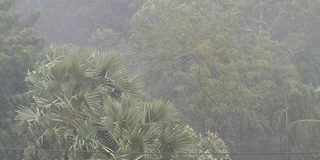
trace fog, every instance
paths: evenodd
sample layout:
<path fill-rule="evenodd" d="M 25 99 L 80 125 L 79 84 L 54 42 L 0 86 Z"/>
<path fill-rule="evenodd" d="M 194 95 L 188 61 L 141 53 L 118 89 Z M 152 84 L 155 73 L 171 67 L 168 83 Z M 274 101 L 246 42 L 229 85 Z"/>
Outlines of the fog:
<path fill-rule="evenodd" d="M 26 160 L 47 159 L 214 159 L 255 160 L 302 160 L 319 158 L 320 136 L 320 4 L 320 0 L 120 0 L 0 0 L 0 99 L 1 103 L 0 125 L 0 159 L 22 159 Z"/>

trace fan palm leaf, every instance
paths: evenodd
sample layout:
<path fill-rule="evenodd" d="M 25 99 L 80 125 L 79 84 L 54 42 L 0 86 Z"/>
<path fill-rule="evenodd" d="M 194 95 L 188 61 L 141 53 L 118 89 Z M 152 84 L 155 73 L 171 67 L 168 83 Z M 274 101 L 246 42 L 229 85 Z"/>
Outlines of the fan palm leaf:
<path fill-rule="evenodd" d="M 35 109 L 37 110 L 35 111 L 29 108 L 21 106 L 16 112 L 18 113 L 16 117 L 16 120 L 19 121 L 25 121 L 30 123 L 35 122 L 35 123 L 39 123 L 40 115 L 41 117 L 40 111 L 39 109 Z"/>
<path fill-rule="evenodd" d="M 162 154 L 163 159 L 168 159 L 172 158 L 175 154 L 176 153 L 184 153 L 189 151 L 192 149 L 193 139 L 192 135 L 188 129 L 184 125 L 180 125 L 176 124 L 177 125 L 170 125 L 163 130 L 159 138 L 161 145 L 160 149 Z"/>
<path fill-rule="evenodd" d="M 145 123 L 162 122 L 179 122 L 181 121 L 181 117 L 180 114 L 174 106 L 170 102 L 162 100 L 158 100 L 148 103 L 144 106 L 145 112 L 144 119 Z"/>

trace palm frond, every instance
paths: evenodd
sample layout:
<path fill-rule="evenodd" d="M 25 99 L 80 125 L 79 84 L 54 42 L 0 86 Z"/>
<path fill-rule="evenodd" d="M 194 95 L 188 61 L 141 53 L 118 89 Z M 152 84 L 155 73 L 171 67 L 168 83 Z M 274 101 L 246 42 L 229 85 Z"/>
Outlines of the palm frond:
<path fill-rule="evenodd" d="M 184 125 L 177 125 L 179 124 L 173 125 L 173 124 L 166 127 L 161 134 L 159 138 L 159 140 L 161 143 L 160 151 L 161 151 L 163 157 L 167 157 L 163 159 L 168 159 L 172 157 L 175 153 L 183 152 L 181 153 L 190 151 L 193 147 L 192 146 L 194 143 L 192 135 L 190 132 L 189 128 L 188 130 Z"/>
<path fill-rule="evenodd" d="M 34 122 L 38 123 L 39 121 L 40 116 L 40 112 L 39 109 L 36 109 L 36 111 L 34 111 L 31 109 L 26 107 L 20 106 L 22 107 L 18 108 L 16 112 L 18 113 L 15 119 L 15 120 L 19 121 Z"/>
<path fill-rule="evenodd" d="M 89 140 L 95 139 L 96 133 L 96 128 L 89 122 L 85 120 L 75 120 L 74 123 L 73 123 L 76 129 L 76 133 L 83 137 L 84 139 Z"/>
<path fill-rule="evenodd" d="M 145 123 L 162 122 L 167 122 L 165 123 L 174 122 L 179 122 L 181 121 L 181 117 L 180 114 L 174 106 L 170 102 L 162 100 L 157 100 L 150 103 L 147 103 L 144 107 L 145 111 L 144 118 Z"/>
<path fill-rule="evenodd" d="M 143 157 L 147 159 L 158 159 L 156 158 L 160 156 L 157 152 L 157 151 L 160 147 L 161 146 L 160 141 L 157 140 L 161 131 L 158 125 L 154 124 L 145 129 L 143 127 L 135 129 L 131 134 L 129 139 L 130 147 L 130 152 L 133 153 L 129 156 L 131 160 L 134 157 L 138 158 L 139 157 Z"/>
<path fill-rule="evenodd" d="M 36 146 L 35 146 L 31 144 L 30 144 L 26 147 L 28 148 L 25 148 L 23 152 L 24 160 L 33 160 L 34 158 L 34 154 L 36 150 Z"/>
<path fill-rule="evenodd" d="M 319 135 L 320 127 L 320 120 L 316 119 L 302 119 L 304 120 L 299 120 L 294 122 L 290 124 L 288 128 L 290 133 L 296 133 L 296 138 L 301 139 L 303 139 L 303 137 L 310 141 L 312 143 L 319 143 L 318 139 L 320 138 L 320 133 Z"/>
<path fill-rule="evenodd" d="M 302 119 L 304 120 L 299 120 L 292 123 L 290 124 L 292 125 L 296 125 L 302 123 L 300 124 L 304 123 L 304 125 L 307 123 L 315 125 L 320 125 L 320 120 L 314 119 Z"/>
<path fill-rule="evenodd" d="M 110 98 L 104 103 L 104 109 L 105 115 L 109 117 L 108 119 L 111 120 L 112 118 L 113 123 L 117 123 L 122 128 L 128 129 L 129 130 L 133 130 L 140 121 L 141 123 L 141 114 L 139 114 L 139 110 L 135 107 L 134 106 L 134 101 L 129 98 L 123 97 L 124 98 L 120 101 L 122 102 L 114 101 Z"/>
<path fill-rule="evenodd" d="M 97 73 L 96 74 L 102 78 L 106 82 L 105 84 L 110 87 L 117 91 L 122 92 L 136 93 L 140 88 L 141 90 L 141 83 L 137 81 L 137 79 L 129 74 L 121 63 L 120 58 L 115 55 L 115 54 L 110 53 L 108 54 L 100 54 L 99 61 L 100 61 L 99 66 L 97 69 Z"/>

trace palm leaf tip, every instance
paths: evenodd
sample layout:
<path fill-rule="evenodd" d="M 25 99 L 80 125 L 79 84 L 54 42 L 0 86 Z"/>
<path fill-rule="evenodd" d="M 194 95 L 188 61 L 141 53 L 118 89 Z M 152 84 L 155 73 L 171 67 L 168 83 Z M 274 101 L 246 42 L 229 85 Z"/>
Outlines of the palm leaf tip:
<path fill-rule="evenodd" d="M 36 112 L 31 109 L 30 108 L 21 106 L 22 107 L 18 108 L 16 112 L 17 112 L 17 116 L 15 118 L 16 121 L 20 121 L 33 122 L 38 122 L 40 115 L 40 113 L 38 109 L 37 112 Z"/>

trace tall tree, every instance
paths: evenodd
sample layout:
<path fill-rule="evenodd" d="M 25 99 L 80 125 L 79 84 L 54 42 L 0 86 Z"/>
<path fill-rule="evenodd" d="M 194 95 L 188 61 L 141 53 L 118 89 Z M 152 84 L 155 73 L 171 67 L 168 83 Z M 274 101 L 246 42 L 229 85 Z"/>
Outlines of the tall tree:
<path fill-rule="evenodd" d="M 0 3 L 0 52 L 0 99 L 1 103 L 0 108 L 0 143 L 1 147 L 17 147 L 20 143 L 14 133 L 10 129 L 10 125 L 12 124 L 13 116 L 13 111 L 15 108 L 15 101 L 13 95 L 20 93 L 25 92 L 27 88 L 24 82 L 24 77 L 26 76 L 28 68 L 32 68 L 32 58 L 41 48 L 42 44 L 42 40 L 32 34 L 32 26 L 38 18 L 40 12 L 36 11 L 32 14 L 22 19 L 19 18 L 19 14 L 10 10 L 15 1 L 13 0 L 1 0 Z M 9 150 L 11 151 L 4 150 L 0 150 L 0 159 L 21 159 L 20 156 L 19 151 Z"/>
<path fill-rule="evenodd" d="M 277 82 L 282 81 L 279 88 L 281 88 L 273 98 L 269 99 L 267 103 L 271 112 L 269 119 L 273 123 L 272 127 L 282 140 L 284 145 L 280 145 L 281 149 L 288 151 L 291 146 L 298 146 L 294 137 L 298 136 L 297 131 L 293 133 L 288 133 L 288 124 L 302 118 L 318 117 L 319 114 L 317 101 L 318 97 L 314 90 L 317 86 L 318 82 L 318 61 L 316 48 L 320 42 L 318 38 L 319 30 L 316 26 L 318 26 L 319 18 L 318 13 L 320 5 L 319 1 L 261 1 L 256 2 L 245 0 L 240 3 L 241 22 L 240 25 L 247 30 L 254 31 L 257 40 L 262 40 L 261 37 L 267 36 L 269 42 L 279 47 L 272 52 L 278 52 L 280 47 L 287 52 L 281 56 L 277 53 L 275 57 L 282 63 L 288 63 L 287 68 L 291 68 L 290 71 L 296 70 L 294 77 L 280 77 L 276 78 Z M 309 147 L 301 148 L 298 147 L 300 151 Z"/>
<path fill-rule="evenodd" d="M 186 115 L 188 121 L 196 128 L 200 130 L 210 129 L 222 134 L 230 141 L 245 139 L 244 143 L 238 145 L 248 145 L 248 139 L 254 142 L 258 137 L 245 135 L 263 133 L 258 136 L 267 136 L 271 139 L 276 136 L 267 133 L 275 133 L 287 136 L 286 130 L 279 131 L 279 128 L 284 128 L 285 120 L 283 112 L 285 110 L 290 118 L 288 124 L 300 117 L 316 115 L 316 105 L 314 105 L 314 89 L 302 81 L 303 77 L 300 72 L 292 62 L 292 47 L 280 39 L 281 35 L 280 21 L 278 19 L 277 13 L 283 9 L 283 1 L 275 3 L 268 1 L 260 1 L 256 4 L 252 1 L 195 1 L 191 2 L 179 0 L 171 1 L 162 0 L 160 1 L 147 1 L 133 17 L 131 25 L 132 43 L 138 62 L 144 66 L 140 72 L 145 75 L 145 83 L 152 95 L 163 96 L 172 100 Z M 256 149 L 274 151 L 279 144 L 271 144 L 269 139 L 265 148 L 236 147 L 243 151 Z M 304 108 L 297 101 L 306 102 Z"/>

